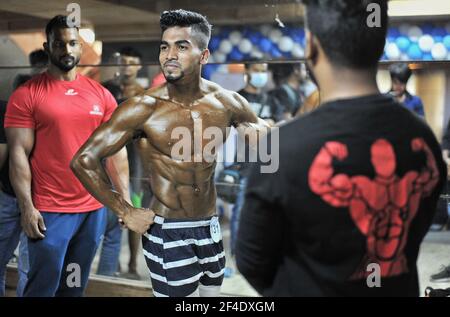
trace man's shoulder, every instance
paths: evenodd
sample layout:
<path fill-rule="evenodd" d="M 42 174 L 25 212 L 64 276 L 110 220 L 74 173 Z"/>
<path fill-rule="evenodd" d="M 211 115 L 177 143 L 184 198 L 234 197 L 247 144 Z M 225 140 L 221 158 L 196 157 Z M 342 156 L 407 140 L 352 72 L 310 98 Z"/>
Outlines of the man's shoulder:
<path fill-rule="evenodd" d="M 120 107 L 124 107 L 134 108 L 139 111 L 152 111 L 155 107 L 159 99 L 160 100 L 164 101 L 163 96 L 160 91 L 153 89 L 145 90 L 141 93 L 126 100 Z"/>
<path fill-rule="evenodd" d="M 203 89 L 205 94 L 208 95 L 213 96 L 220 101 L 225 105 L 230 106 L 236 106 L 241 105 L 245 102 L 245 98 L 244 98 L 238 93 L 234 91 L 229 90 L 215 83 L 203 79 L 204 88 Z"/>
<path fill-rule="evenodd" d="M 104 87 L 101 83 L 87 76 L 80 74 L 78 74 L 79 78 L 83 85 L 89 85 L 95 89 L 101 91 L 108 91 L 108 89 Z"/>
<path fill-rule="evenodd" d="M 202 78 L 201 85 L 201 87 L 204 93 L 208 94 L 213 93 L 227 93 L 231 92 L 218 84 L 208 80 Z"/>

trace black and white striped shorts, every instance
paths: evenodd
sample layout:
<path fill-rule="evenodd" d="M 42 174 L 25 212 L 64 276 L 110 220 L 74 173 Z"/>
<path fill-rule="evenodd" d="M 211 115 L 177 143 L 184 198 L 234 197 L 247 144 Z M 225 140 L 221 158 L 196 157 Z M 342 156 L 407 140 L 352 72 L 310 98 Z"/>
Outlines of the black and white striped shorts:
<path fill-rule="evenodd" d="M 194 294 L 200 286 L 214 286 L 218 287 L 222 284 L 225 265 L 225 254 L 221 237 L 219 242 L 214 242 L 211 236 L 210 225 L 212 220 L 217 221 L 217 217 L 202 219 L 190 219 L 184 220 L 167 219 L 156 216 L 153 224 L 143 237 L 143 250 L 152 281 L 153 291 L 155 296 L 185 297 Z"/>

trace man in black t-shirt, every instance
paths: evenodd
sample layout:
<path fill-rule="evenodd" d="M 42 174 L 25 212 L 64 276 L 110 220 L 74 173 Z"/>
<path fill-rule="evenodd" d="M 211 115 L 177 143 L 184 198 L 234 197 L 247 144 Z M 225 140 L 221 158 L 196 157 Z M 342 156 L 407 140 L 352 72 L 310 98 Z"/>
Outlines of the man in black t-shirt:
<path fill-rule="evenodd" d="M 281 127 L 279 133 L 279 169 L 273 174 L 260 174 L 261 162 L 253 168 L 248 181 L 245 204 L 242 211 L 236 249 L 237 268 L 257 291 L 266 296 L 419 296 L 417 260 L 420 245 L 430 225 L 447 173 L 438 142 L 426 123 L 390 98 L 379 93 L 376 81 L 377 63 L 383 52 L 387 28 L 387 1 L 377 0 L 352 1 L 348 0 L 304 0 L 306 7 L 306 62 L 320 89 L 322 105 L 314 111 Z M 371 27 L 369 4 L 378 4 L 379 25 Z"/>
<path fill-rule="evenodd" d="M 268 65 L 265 63 L 255 63 L 251 64 L 245 64 L 245 76 L 246 86 L 237 92 L 247 100 L 252 109 L 260 118 L 268 120 L 274 120 L 274 115 L 271 110 L 270 100 L 267 93 L 262 89 L 267 85 L 269 76 L 268 75 Z"/>

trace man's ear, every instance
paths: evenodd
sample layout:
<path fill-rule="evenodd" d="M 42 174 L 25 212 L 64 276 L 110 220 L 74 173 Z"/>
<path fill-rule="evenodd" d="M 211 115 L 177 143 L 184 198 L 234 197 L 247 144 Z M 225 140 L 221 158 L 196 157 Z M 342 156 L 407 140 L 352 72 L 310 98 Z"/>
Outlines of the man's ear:
<path fill-rule="evenodd" d="M 306 30 L 306 39 L 305 54 L 305 58 L 306 60 L 310 60 L 313 64 L 316 64 L 317 56 L 318 56 L 319 44 L 316 36 L 315 36 L 308 30 Z"/>
<path fill-rule="evenodd" d="M 49 47 L 47 42 L 44 42 L 43 44 L 43 48 L 45 52 L 47 52 L 48 55 L 49 53 Z"/>
<path fill-rule="evenodd" d="M 204 65 L 208 63 L 208 58 L 209 60 L 210 53 L 209 49 L 205 49 L 202 53 L 200 63 L 202 65 Z"/>

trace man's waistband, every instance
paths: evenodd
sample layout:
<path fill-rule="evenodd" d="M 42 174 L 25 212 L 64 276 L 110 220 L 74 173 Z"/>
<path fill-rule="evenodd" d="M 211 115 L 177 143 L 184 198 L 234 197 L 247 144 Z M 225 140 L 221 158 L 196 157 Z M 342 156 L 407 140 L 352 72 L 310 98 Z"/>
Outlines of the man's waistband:
<path fill-rule="evenodd" d="M 198 219 L 174 219 L 164 218 L 160 216 L 155 216 L 154 221 L 157 224 L 162 225 L 162 229 L 171 229 L 192 228 L 210 226 L 211 222 L 213 219 L 217 219 L 218 221 L 218 217 L 216 216 Z"/>

